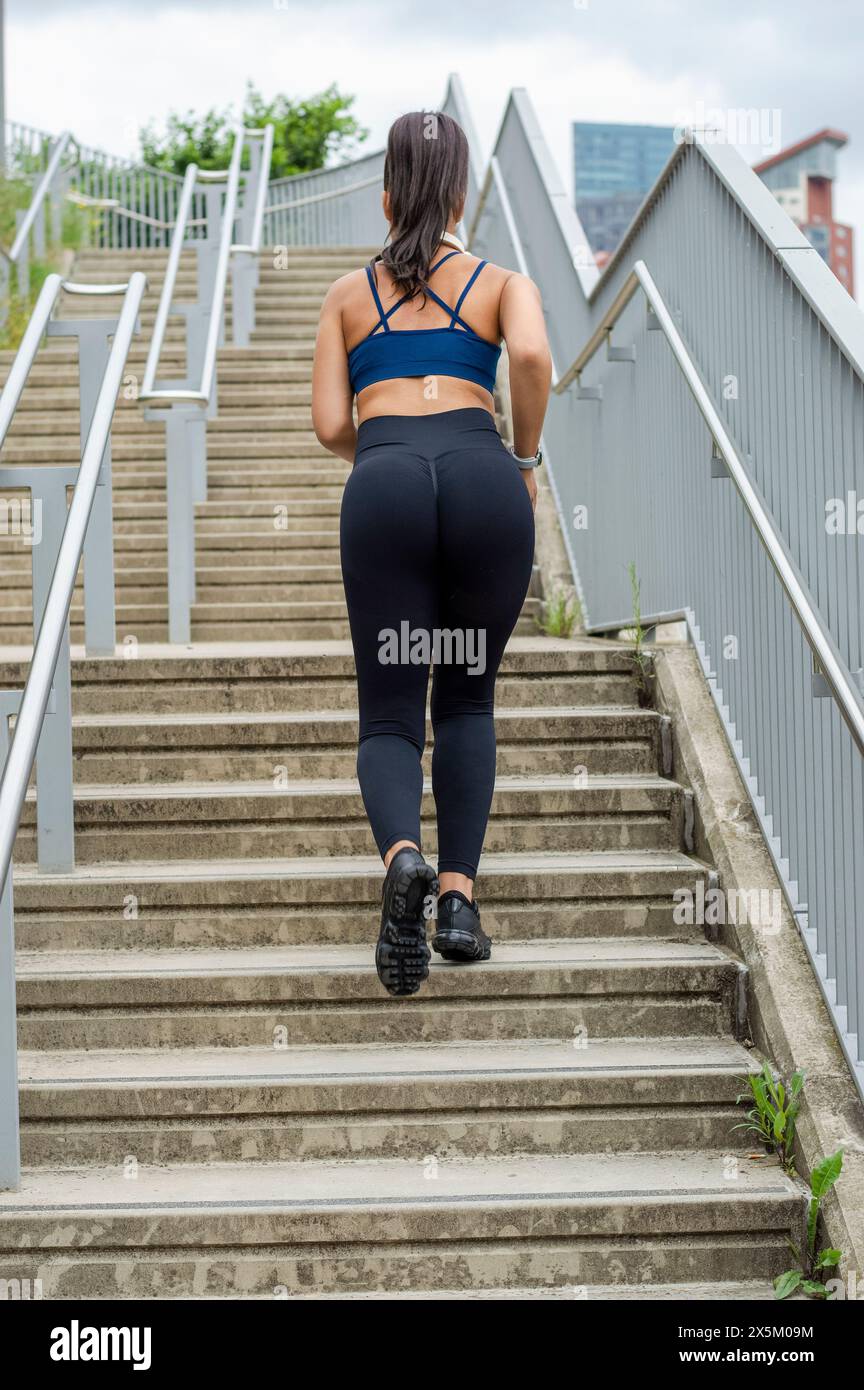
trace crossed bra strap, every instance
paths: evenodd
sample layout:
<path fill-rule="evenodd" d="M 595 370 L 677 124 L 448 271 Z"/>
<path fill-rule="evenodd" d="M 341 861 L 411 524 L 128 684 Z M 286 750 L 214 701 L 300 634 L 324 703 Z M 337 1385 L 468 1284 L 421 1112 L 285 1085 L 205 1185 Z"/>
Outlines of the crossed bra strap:
<path fill-rule="evenodd" d="M 427 285 L 426 293 L 451 316 L 449 329 L 455 329 L 457 323 L 465 330 L 473 332 L 470 326 L 460 317 L 459 311 L 470 289 L 487 262 L 484 260 L 479 262 L 462 291 L 454 308 L 449 305 Z M 376 280 L 371 266 L 367 265 L 365 269 L 370 288 L 379 316 L 379 321 L 367 336 L 373 336 L 381 326 L 386 333 L 391 331 L 388 320 L 397 309 L 409 299 L 410 295 L 405 295 L 386 312 L 383 307 L 378 291 Z M 457 250 L 453 250 L 444 255 L 429 271 L 429 279 L 440 266 L 453 257 L 462 253 Z"/>

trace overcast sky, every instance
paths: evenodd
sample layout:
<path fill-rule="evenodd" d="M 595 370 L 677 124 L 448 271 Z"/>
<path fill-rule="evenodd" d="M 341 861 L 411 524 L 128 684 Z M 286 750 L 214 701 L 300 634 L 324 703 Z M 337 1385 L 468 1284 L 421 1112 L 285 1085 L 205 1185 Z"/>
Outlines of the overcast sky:
<path fill-rule="evenodd" d="M 569 122 L 575 119 L 673 124 L 750 107 L 763 112 L 763 137 L 769 145 L 788 144 L 828 124 L 848 133 L 851 142 L 840 156 L 835 215 L 856 224 L 859 301 L 864 224 L 864 2 L 854 0 L 674 0 L 353 0 L 6 0 L 7 116 L 54 131 L 67 127 L 81 140 L 122 155 L 137 152 L 137 129 L 150 120 L 161 123 L 169 111 L 239 104 L 248 78 L 266 94 L 309 95 L 333 82 L 356 96 L 355 113 L 371 131 L 367 149 L 383 144 L 389 122 L 402 110 L 435 107 L 443 97 L 449 71 L 461 73 L 485 155 L 490 150 L 509 88 L 526 87 L 566 185 L 571 187 Z M 742 152 L 755 161 L 762 149 L 747 147 Z"/>

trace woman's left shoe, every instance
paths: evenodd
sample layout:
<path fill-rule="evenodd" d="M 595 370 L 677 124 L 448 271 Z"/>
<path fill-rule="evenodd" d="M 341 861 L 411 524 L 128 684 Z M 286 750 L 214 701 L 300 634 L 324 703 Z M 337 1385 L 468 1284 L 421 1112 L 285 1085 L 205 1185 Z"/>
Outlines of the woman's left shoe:
<path fill-rule="evenodd" d="M 418 850 L 405 846 L 391 860 L 383 886 L 381 925 L 375 958 L 379 979 L 392 996 L 407 996 L 416 993 L 429 972 L 430 952 L 426 942 L 426 903 L 429 898 L 437 896 L 439 885 L 437 875 Z"/>
<path fill-rule="evenodd" d="M 479 907 L 457 890 L 451 890 L 439 897 L 437 911 L 437 929 L 432 941 L 432 948 L 447 960 L 467 962 L 488 960 L 491 955 L 492 941 L 481 929 Z"/>

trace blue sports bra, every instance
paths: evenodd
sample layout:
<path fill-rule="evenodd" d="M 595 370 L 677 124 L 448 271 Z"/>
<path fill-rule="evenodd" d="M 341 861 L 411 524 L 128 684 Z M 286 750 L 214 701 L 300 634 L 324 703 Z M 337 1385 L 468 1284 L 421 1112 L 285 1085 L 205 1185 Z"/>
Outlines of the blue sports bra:
<path fill-rule="evenodd" d="M 405 295 L 385 313 L 371 267 L 366 265 L 366 273 L 379 318 L 370 333 L 347 354 L 350 382 L 355 395 L 375 382 L 397 378 L 441 375 L 469 380 L 493 392 L 501 347 L 478 335 L 460 316 L 459 311 L 470 289 L 487 262 L 481 261 L 474 270 L 453 309 L 428 287 L 425 292 L 452 317 L 448 326 L 429 329 L 391 329 L 388 319 L 410 296 Z M 445 255 L 430 269 L 428 278 L 451 257 L 462 253 L 455 250 Z"/>

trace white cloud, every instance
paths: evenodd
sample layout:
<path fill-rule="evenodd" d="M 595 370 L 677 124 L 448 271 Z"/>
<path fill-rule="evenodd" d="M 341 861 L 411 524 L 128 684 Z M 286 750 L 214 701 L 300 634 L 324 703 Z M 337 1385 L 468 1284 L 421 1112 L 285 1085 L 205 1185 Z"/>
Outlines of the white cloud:
<path fill-rule="evenodd" d="M 315 0 L 278 9 L 273 0 L 141 0 L 40 1 L 39 7 L 11 0 L 7 22 L 7 115 L 52 131 L 69 126 L 80 140 L 120 154 L 136 153 L 138 128 L 152 120 L 161 125 L 170 109 L 239 106 L 248 77 L 265 93 L 307 95 L 334 82 L 357 97 L 355 112 L 371 130 L 370 149 L 382 145 L 391 119 L 401 110 L 434 106 L 442 99 L 449 71 L 456 69 L 463 78 L 484 152 L 489 152 L 511 86 L 527 87 L 566 188 L 571 188 L 570 123 L 574 118 L 675 124 L 685 112 L 710 106 L 780 108 L 785 144 L 825 124 L 841 125 L 859 106 L 860 46 L 850 28 L 842 42 L 828 25 L 813 26 L 810 5 L 763 0 L 756 18 L 750 5 L 730 0 L 720 9 L 708 0 L 593 0 L 585 10 L 566 0 L 505 0 L 470 6 L 445 0 L 428 7 L 415 0 Z M 839 210 L 860 229 L 864 226 L 864 153 L 853 129 L 849 152 L 840 155 Z M 846 0 L 835 0 L 834 10 L 846 12 Z"/>

